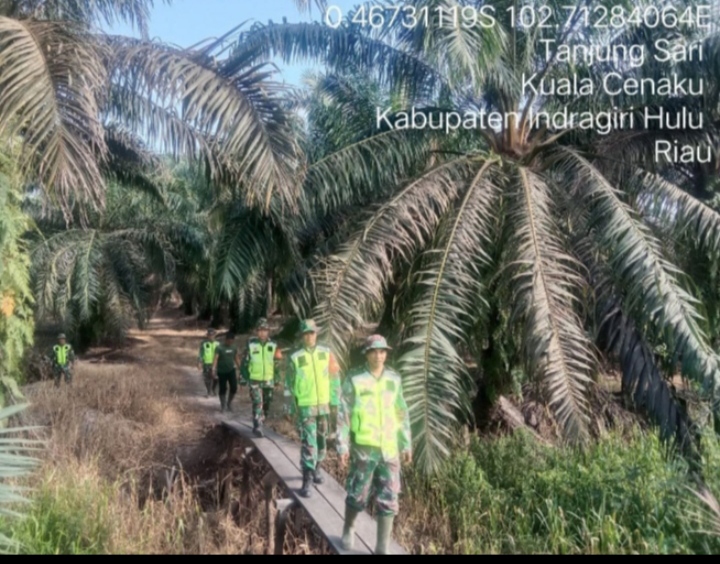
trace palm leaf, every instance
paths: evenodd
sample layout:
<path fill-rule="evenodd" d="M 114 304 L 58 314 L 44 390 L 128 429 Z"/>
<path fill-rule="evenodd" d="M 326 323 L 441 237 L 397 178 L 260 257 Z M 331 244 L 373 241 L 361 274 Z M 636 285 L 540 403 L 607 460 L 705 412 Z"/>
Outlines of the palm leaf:
<path fill-rule="evenodd" d="M 622 200 L 620 194 L 591 163 L 571 149 L 564 149 L 574 162 L 586 204 L 592 209 L 601 225 L 596 230 L 602 246 L 609 255 L 611 268 L 617 277 L 616 284 L 625 288 L 624 304 L 636 319 L 655 328 L 672 353 L 675 360 L 680 362 L 683 374 L 699 382 L 703 382 L 707 390 L 715 394 L 720 386 L 720 360 L 707 341 L 707 336 L 700 325 L 702 319 L 696 309 L 696 301 L 678 283 L 679 270 L 663 257 L 659 243 L 630 207 Z"/>
<path fill-rule="evenodd" d="M 420 275 L 421 298 L 410 309 L 409 335 L 405 343 L 407 350 L 399 360 L 398 367 L 403 376 L 404 393 L 409 405 L 416 462 L 425 470 L 434 471 L 455 443 L 459 416 L 468 419 L 472 385 L 469 378 L 466 362 L 458 353 L 457 344 L 465 341 L 469 328 L 478 312 L 473 310 L 477 300 L 483 293 L 478 267 L 489 260 L 483 248 L 489 244 L 494 207 L 498 204 L 500 190 L 489 178 L 490 160 L 482 165 L 467 189 L 463 199 L 441 232 L 441 247 L 426 254 L 430 264 Z"/>
<path fill-rule="evenodd" d="M 0 16 L 0 136 L 11 139 L 20 133 L 24 144 L 22 163 L 28 177 L 36 176 L 66 209 L 76 198 L 98 205 L 102 202 L 104 182 L 98 162 L 104 157 L 106 149 L 102 127 L 98 120 L 99 112 L 97 98 L 105 81 L 105 71 L 97 55 L 92 38 L 83 33 L 82 29 L 67 23 L 41 22 L 33 20 L 17 20 Z"/>
<path fill-rule="evenodd" d="M 243 178 L 247 189 L 248 205 L 259 205 L 268 213 L 273 195 L 277 194 L 286 206 L 293 207 L 298 192 L 292 178 L 297 149 L 291 138 L 288 119 L 277 98 L 278 90 L 257 67 L 236 69 L 230 74 L 203 57 L 160 44 L 115 37 L 108 40 L 113 55 L 109 62 L 114 80 L 117 104 L 147 111 L 147 102 L 151 101 L 155 118 L 169 117 L 171 125 L 180 132 L 183 148 L 191 148 L 189 132 L 204 136 L 211 146 L 217 146 L 226 160 L 231 157 L 236 160 L 236 179 Z M 178 106 L 182 108 L 180 116 L 174 115 Z"/>
<path fill-rule="evenodd" d="M 549 188 L 541 178 L 527 169 L 521 167 L 518 172 L 518 187 L 512 214 L 516 228 L 512 246 L 516 255 L 513 264 L 515 273 L 512 279 L 513 291 L 514 317 L 524 320 L 523 348 L 528 372 L 542 381 L 551 407 L 567 438 L 574 442 L 587 438 L 588 415 L 587 390 L 596 362 L 591 344 L 576 311 L 579 306 L 578 290 L 587 284 L 578 273 L 582 269 L 577 260 L 568 254 L 554 224 Z"/>
<path fill-rule="evenodd" d="M 382 302 L 384 288 L 393 273 L 393 260 L 407 261 L 413 250 L 428 240 L 441 218 L 457 195 L 463 171 L 467 170 L 469 157 L 462 157 L 435 167 L 404 187 L 391 199 L 374 211 L 367 213 L 361 229 L 333 255 L 322 260 L 313 275 L 315 288 L 321 300 L 316 309 L 316 318 L 320 324 L 324 339 L 341 358 L 346 356 L 355 329 L 364 323 L 366 315 L 371 315 Z"/>
<path fill-rule="evenodd" d="M 37 450 L 42 443 L 34 440 L 12 438 L 12 435 L 28 431 L 29 429 L 18 428 L 20 429 L 3 429 L 0 433 L 0 516 L 15 517 L 20 515 L 10 508 L 28 501 L 18 494 L 22 491 L 17 487 L 4 483 L 5 478 L 22 478 L 28 475 L 40 462 L 36 459 L 26 455 L 33 450 Z M 4 423 L 12 417 L 20 413 L 27 408 L 27 405 L 18 405 L 0 409 L 0 423 Z M 17 544 L 0 534 L 0 553 L 8 549 L 17 548 Z"/>

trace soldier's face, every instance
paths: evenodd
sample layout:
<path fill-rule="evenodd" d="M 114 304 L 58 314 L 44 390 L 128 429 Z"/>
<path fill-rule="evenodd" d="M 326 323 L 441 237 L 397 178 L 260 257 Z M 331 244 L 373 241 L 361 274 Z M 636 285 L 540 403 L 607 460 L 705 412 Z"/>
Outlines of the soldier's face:
<path fill-rule="evenodd" d="M 385 350 L 374 349 L 367 352 L 367 359 L 371 369 L 376 370 L 384 367 L 385 362 L 387 358 L 387 351 Z"/>
<path fill-rule="evenodd" d="M 60 345 L 63 346 L 66 344 L 66 339 L 60 339 L 59 342 Z"/>
<path fill-rule="evenodd" d="M 317 339 L 317 334 L 315 333 L 305 333 L 303 336 L 303 340 L 306 347 L 311 348 L 315 347 Z"/>
<path fill-rule="evenodd" d="M 269 331 L 266 329 L 262 329 L 258 330 L 258 338 L 262 341 L 267 341 L 269 337 Z"/>

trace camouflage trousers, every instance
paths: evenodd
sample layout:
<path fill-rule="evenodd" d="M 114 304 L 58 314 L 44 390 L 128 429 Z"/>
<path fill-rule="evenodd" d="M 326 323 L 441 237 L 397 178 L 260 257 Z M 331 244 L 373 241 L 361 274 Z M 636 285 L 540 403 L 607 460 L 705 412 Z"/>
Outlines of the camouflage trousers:
<path fill-rule="evenodd" d="M 53 366 L 53 371 L 55 386 L 58 387 L 60 386 L 63 375 L 67 384 L 71 384 L 73 375 L 70 366 L 61 366 L 57 364 Z"/>
<path fill-rule="evenodd" d="M 300 423 L 300 433 L 302 445 L 301 450 L 301 466 L 303 470 L 315 470 L 318 464 L 325 460 L 327 449 L 327 427 L 328 419 L 327 415 L 305 417 Z"/>
<path fill-rule="evenodd" d="M 213 365 L 203 365 L 203 381 L 205 385 L 208 395 L 214 394 L 217 388 L 218 381 L 213 377 Z"/>
<path fill-rule="evenodd" d="M 337 424 L 338 410 L 338 406 L 330 405 L 329 411 L 330 409 L 329 422 L 328 426 L 329 428 L 329 436 L 331 440 L 336 440 L 337 436 Z"/>
<path fill-rule="evenodd" d="M 352 445 L 351 450 L 349 474 L 346 483 L 346 489 L 347 493 L 346 504 L 357 511 L 363 511 L 367 506 L 371 494 L 375 494 L 378 515 L 383 516 L 397 515 L 399 511 L 399 497 L 401 489 L 400 468 L 400 459 L 384 460 L 381 449 L 367 446 Z"/>
<path fill-rule="evenodd" d="M 269 413 L 270 406 L 272 402 L 274 394 L 274 388 L 268 387 L 264 384 L 260 384 L 250 383 L 250 393 L 252 404 L 254 426 L 258 427 L 263 424 Z"/>

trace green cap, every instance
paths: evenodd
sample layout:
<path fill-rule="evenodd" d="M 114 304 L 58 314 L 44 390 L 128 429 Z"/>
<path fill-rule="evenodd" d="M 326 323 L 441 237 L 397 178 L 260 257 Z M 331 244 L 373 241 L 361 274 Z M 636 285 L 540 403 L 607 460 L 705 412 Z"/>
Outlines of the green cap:
<path fill-rule="evenodd" d="M 313 320 L 305 320 L 301 322 L 301 333 L 305 334 L 308 333 L 318 333 L 318 328 L 316 322 Z"/>
<path fill-rule="evenodd" d="M 58 340 L 66 340 L 66 335 L 63 333 L 62 333 L 57 336 Z"/>
<path fill-rule="evenodd" d="M 371 350 L 392 350 L 392 348 L 388 346 L 387 342 L 385 338 L 379 335 L 372 335 L 366 339 L 365 347 L 363 352 L 366 353 Z"/>
<path fill-rule="evenodd" d="M 257 330 L 269 330 L 269 324 L 266 318 L 261 318 L 258 323 L 257 326 Z"/>

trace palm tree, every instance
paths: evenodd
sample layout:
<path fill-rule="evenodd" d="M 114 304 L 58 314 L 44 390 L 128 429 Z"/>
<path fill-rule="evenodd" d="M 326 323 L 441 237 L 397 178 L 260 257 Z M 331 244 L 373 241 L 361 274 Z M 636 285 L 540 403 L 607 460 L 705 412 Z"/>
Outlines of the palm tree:
<path fill-rule="evenodd" d="M 242 178 L 248 204 L 268 209 L 274 193 L 292 208 L 295 149 L 287 128 L 287 119 L 277 100 L 277 87 L 268 80 L 270 75 L 251 52 L 234 58 L 230 67 L 220 60 L 226 53 L 225 43 L 233 34 L 184 50 L 143 39 L 111 37 L 94 30 L 95 22 L 123 20 L 146 30 L 151 0 L 104 0 L 100 2 L 81 0 L 11 0 L 0 2 L 0 135 L 7 139 L 19 135 L 23 143 L 21 163 L 26 179 L 37 182 L 65 211 L 68 221 L 75 203 L 89 203 L 97 209 L 103 202 L 106 178 L 113 173 L 128 139 L 113 136 L 120 129 L 143 136 L 153 147 L 202 162 L 217 183 L 233 186 Z"/>
<path fill-rule="evenodd" d="M 255 47 L 285 60 L 319 59 L 335 71 L 348 64 L 374 71 L 379 83 L 395 101 L 384 128 L 308 166 L 304 189 L 318 208 L 331 212 L 353 198 L 371 202 L 317 260 L 312 275 L 316 315 L 329 345 L 346 355 L 360 326 L 381 317 L 390 285 L 399 285 L 402 353 L 398 361 L 411 411 L 418 463 L 427 470 L 435 469 L 456 442 L 458 426 L 469 419 L 475 381 L 469 374 L 466 353 L 487 366 L 488 352 L 509 343 L 520 355 L 509 362 L 541 389 L 567 439 L 580 443 L 591 434 L 589 399 L 599 369 L 597 347 L 620 361 L 626 391 L 660 423 L 668 436 L 678 435 L 686 443 L 687 416 L 666 379 L 676 372 L 703 386 L 707 398 L 714 398 L 720 384 L 720 360 L 710 344 L 705 319 L 690 280 L 673 259 L 674 239 L 662 239 L 658 226 L 687 231 L 699 252 L 710 257 L 720 243 L 720 215 L 672 182 L 670 170 L 647 159 L 648 138 L 633 146 L 630 131 L 606 138 L 596 132 L 536 127 L 531 114 L 568 105 L 575 109 L 609 107 L 605 98 L 534 95 L 522 87 L 522 73 L 551 77 L 568 76 L 572 69 L 554 55 L 546 63 L 540 39 L 599 45 L 616 40 L 600 30 L 583 28 L 576 19 L 563 30 L 511 27 L 507 10 L 516 4 L 510 0 L 493 1 L 499 23 L 493 30 L 388 26 L 375 33 L 352 22 L 352 13 L 338 30 L 314 24 L 258 26 L 242 39 L 246 49 Z M 511 116 L 498 127 L 479 126 L 449 135 L 396 128 L 412 106 L 436 117 L 485 110 Z M 650 64 L 638 69 L 585 65 L 575 71 L 591 78 L 612 68 L 628 77 L 669 71 Z M 650 97 L 611 101 L 622 107 L 681 103 Z M 624 31 L 647 43 L 658 37 L 659 32 L 633 26 Z M 423 0 L 415 8 L 430 8 L 477 4 L 443 0 Z M 661 344 L 667 346 L 670 362 L 662 367 L 653 351 Z M 706 137 L 680 132 L 694 143 L 706 143 Z M 562 2 L 542 2 L 562 14 Z M 650 206 L 647 201 L 662 201 L 664 206 Z M 679 63 L 676 72 L 690 72 Z M 372 179 L 366 170 L 380 171 Z"/>

